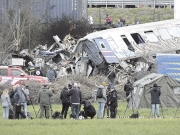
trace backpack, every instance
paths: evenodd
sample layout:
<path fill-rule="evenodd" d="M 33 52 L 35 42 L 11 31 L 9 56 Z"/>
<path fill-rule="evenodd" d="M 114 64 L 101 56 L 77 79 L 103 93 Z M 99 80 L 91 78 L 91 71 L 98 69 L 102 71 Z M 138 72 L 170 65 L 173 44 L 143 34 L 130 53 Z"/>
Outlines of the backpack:
<path fill-rule="evenodd" d="M 98 98 L 102 98 L 103 96 L 102 88 L 98 88 L 96 97 Z"/>

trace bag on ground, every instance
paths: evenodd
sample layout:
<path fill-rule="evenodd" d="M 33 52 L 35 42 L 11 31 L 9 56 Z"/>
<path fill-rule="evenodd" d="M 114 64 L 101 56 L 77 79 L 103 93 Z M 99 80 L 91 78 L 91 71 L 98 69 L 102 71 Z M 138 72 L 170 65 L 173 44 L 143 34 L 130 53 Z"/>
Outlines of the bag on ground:
<path fill-rule="evenodd" d="M 9 112 L 9 119 L 13 119 L 14 113 L 12 109 L 10 107 Z"/>
<path fill-rule="evenodd" d="M 97 92 L 97 96 L 95 97 L 99 98 L 102 98 L 103 97 L 103 93 L 102 88 L 98 88 Z"/>

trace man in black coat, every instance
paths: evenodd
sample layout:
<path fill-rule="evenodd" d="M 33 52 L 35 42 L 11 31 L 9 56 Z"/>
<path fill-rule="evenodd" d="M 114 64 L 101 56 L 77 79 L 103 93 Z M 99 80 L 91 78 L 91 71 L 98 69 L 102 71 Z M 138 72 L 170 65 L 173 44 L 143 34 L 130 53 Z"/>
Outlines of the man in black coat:
<path fill-rule="evenodd" d="M 130 80 L 127 80 L 127 82 L 124 86 L 124 90 L 126 93 L 126 98 L 127 98 L 134 88 L 133 87 L 132 82 L 131 84 Z M 127 102 L 129 102 L 129 99 L 127 99 Z"/>
<path fill-rule="evenodd" d="M 118 97 L 117 96 L 117 92 L 114 87 L 111 87 L 110 102 L 109 100 L 110 110 L 110 117 L 112 118 L 116 118 L 117 109 L 118 105 L 117 101 Z"/>
<path fill-rule="evenodd" d="M 68 84 L 68 86 L 65 86 L 63 89 L 60 94 L 60 98 L 62 102 L 62 109 L 61 114 L 65 120 L 67 115 L 67 114 L 70 104 L 70 97 L 68 95 L 69 91 L 72 87 L 72 85 Z"/>
<path fill-rule="evenodd" d="M 91 119 L 96 115 L 96 111 L 94 107 L 93 107 L 89 101 L 82 101 L 82 103 L 84 106 L 83 110 L 84 108 L 84 116 L 87 120 L 87 117 L 91 117 Z"/>
<path fill-rule="evenodd" d="M 76 83 L 74 83 L 74 85 L 70 91 L 69 90 L 68 96 L 70 96 L 71 108 L 72 113 L 73 117 L 73 118 L 78 119 L 79 119 L 80 106 L 82 101 L 82 94 L 79 88 L 78 89 L 78 84 Z"/>
<path fill-rule="evenodd" d="M 155 108 L 156 110 L 157 117 L 161 116 L 160 115 L 159 111 L 160 101 L 160 96 L 161 94 L 160 87 L 158 87 L 156 83 L 152 86 L 154 87 L 150 90 L 151 96 L 151 101 L 152 109 L 151 107 L 152 111 L 152 117 L 156 116 L 155 115 Z"/>

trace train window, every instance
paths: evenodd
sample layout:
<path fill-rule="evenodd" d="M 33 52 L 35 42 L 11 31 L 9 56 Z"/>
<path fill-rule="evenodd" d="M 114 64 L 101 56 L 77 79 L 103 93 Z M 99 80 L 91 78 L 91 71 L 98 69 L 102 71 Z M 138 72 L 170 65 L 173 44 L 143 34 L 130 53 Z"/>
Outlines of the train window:
<path fill-rule="evenodd" d="M 115 49 L 119 47 L 117 45 L 112 38 L 108 38 L 106 39 L 111 47 Z"/>
<path fill-rule="evenodd" d="M 147 38 L 150 42 L 158 42 L 159 41 L 157 37 L 156 36 L 153 31 L 146 31 L 144 32 Z"/>
<path fill-rule="evenodd" d="M 125 35 L 121 35 L 121 37 L 126 44 L 129 50 L 133 51 L 134 52 L 135 51 L 133 47 Z"/>
<path fill-rule="evenodd" d="M 107 49 L 103 42 L 99 42 L 100 45 L 103 50 L 107 50 Z"/>
<path fill-rule="evenodd" d="M 132 37 L 136 43 L 136 44 L 140 44 L 145 43 L 140 34 L 138 33 L 134 33 L 130 35 L 132 36 Z"/>
<path fill-rule="evenodd" d="M 158 31 L 160 34 L 163 40 L 171 39 L 171 37 L 167 30 L 165 29 L 158 29 Z"/>
<path fill-rule="evenodd" d="M 173 27 L 171 28 L 174 34 L 178 37 L 180 37 L 180 28 L 178 27 Z"/>

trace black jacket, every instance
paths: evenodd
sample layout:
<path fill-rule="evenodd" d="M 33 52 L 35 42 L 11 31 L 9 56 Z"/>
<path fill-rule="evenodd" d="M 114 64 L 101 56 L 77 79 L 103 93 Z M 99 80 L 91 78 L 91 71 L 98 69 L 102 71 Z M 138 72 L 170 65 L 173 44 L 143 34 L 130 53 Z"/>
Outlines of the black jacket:
<path fill-rule="evenodd" d="M 70 97 L 68 95 L 69 92 L 67 88 L 65 87 L 64 87 L 61 92 L 60 94 L 60 98 L 62 102 L 62 103 L 66 103 L 70 102 Z"/>
<path fill-rule="evenodd" d="M 151 104 L 160 104 L 160 98 L 159 98 L 161 94 L 160 88 L 158 87 L 153 87 L 150 92 L 151 94 Z"/>
<path fill-rule="evenodd" d="M 69 91 L 68 96 L 71 96 L 70 101 L 70 103 L 74 104 L 72 103 L 77 103 L 81 104 L 82 99 L 82 95 L 80 89 L 76 88 L 78 87 L 74 87 Z"/>
<path fill-rule="evenodd" d="M 13 90 L 12 89 L 9 93 L 10 101 L 11 99 L 11 104 L 14 105 L 14 97 L 15 91 Z"/>
<path fill-rule="evenodd" d="M 111 72 L 110 70 L 107 74 L 108 75 L 108 79 L 111 79 L 109 80 L 113 79 L 112 80 L 115 79 L 116 75 L 114 71 Z"/>
<path fill-rule="evenodd" d="M 132 83 L 128 82 L 130 83 L 126 83 L 124 86 L 124 91 L 129 94 L 133 89 L 133 87 Z"/>
<path fill-rule="evenodd" d="M 95 109 L 91 104 L 89 101 L 85 101 L 84 104 L 84 110 L 87 114 L 87 115 L 91 117 L 92 115 L 92 117 L 96 114 L 96 110 Z"/>
<path fill-rule="evenodd" d="M 110 106 L 117 107 L 118 107 L 117 99 L 118 99 L 117 95 L 117 91 L 115 90 L 113 90 L 110 95 Z"/>

